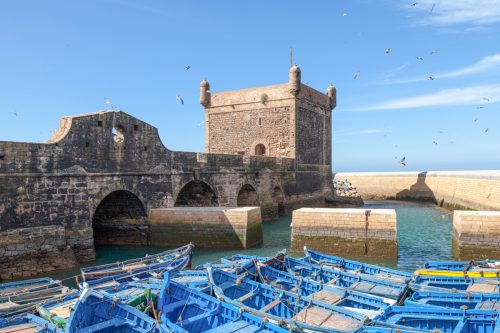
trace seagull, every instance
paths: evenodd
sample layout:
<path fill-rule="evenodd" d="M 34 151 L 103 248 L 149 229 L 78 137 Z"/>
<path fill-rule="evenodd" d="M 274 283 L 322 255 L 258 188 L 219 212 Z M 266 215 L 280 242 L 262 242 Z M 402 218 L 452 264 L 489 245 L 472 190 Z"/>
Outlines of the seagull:
<path fill-rule="evenodd" d="M 421 57 L 416 57 L 416 59 L 420 61 L 424 61 L 425 60 Z"/>
<path fill-rule="evenodd" d="M 385 53 L 388 54 L 389 54 L 393 51 L 392 50 L 391 48 L 387 48 L 386 50 L 385 48 Z"/>
<path fill-rule="evenodd" d="M 199 126 L 205 123 L 205 121 L 203 121 L 197 124 L 199 125 L 196 126 Z"/>
<path fill-rule="evenodd" d="M 180 101 L 183 106 L 184 104 L 184 102 L 182 98 L 178 95 L 177 94 L 176 99 Z"/>
<path fill-rule="evenodd" d="M 188 65 L 186 67 L 185 65 L 185 70 L 188 71 L 189 71 L 191 67 L 192 66 Z"/>
<path fill-rule="evenodd" d="M 489 128 L 486 128 L 484 132 L 487 133 L 489 130 Z"/>
<path fill-rule="evenodd" d="M 437 3 L 433 3 L 431 9 L 429 13 L 430 14 L 434 11 L 436 4 Z"/>
<path fill-rule="evenodd" d="M 430 53 L 431 55 L 435 54 L 439 52 L 440 51 L 436 49 L 436 50 L 431 51 Z"/>
<path fill-rule="evenodd" d="M 348 15 L 345 11 L 342 15 L 344 17 Z"/>
<path fill-rule="evenodd" d="M 112 108 L 110 109 L 114 109 L 114 107 L 110 98 L 105 97 L 104 100 L 105 100 L 105 104 L 110 107 Z"/>
<path fill-rule="evenodd" d="M 410 4 L 411 7 L 415 7 L 418 3 L 419 2 L 415 2 Z"/>
<path fill-rule="evenodd" d="M 17 117 L 18 115 L 17 111 L 15 111 L 14 110 L 13 115 Z"/>
<path fill-rule="evenodd" d="M 404 166 L 406 166 L 405 157 L 403 157 L 400 161 L 399 163 Z"/>
<path fill-rule="evenodd" d="M 490 102 L 490 99 L 485 97 L 482 97 L 482 100 L 489 102 Z"/>
<path fill-rule="evenodd" d="M 437 145 L 439 144 L 435 141 L 433 141 L 434 145 L 438 146 Z"/>
<path fill-rule="evenodd" d="M 440 130 L 442 131 L 439 131 L 440 134 L 444 133 L 444 131 Z"/>
<path fill-rule="evenodd" d="M 484 109 L 484 106 L 477 106 L 476 109 Z"/>
<path fill-rule="evenodd" d="M 478 120 L 478 118 L 476 118 L 475 117 L 474 122 L 477 122 Z"/>
<path fill-rule="evenodd" d="M 359 71 L 356 71 L 353 76 L 354 79 L 357 79 L 359 77 L 360 73 Z"/>
<path fill-rule="evenodd" d="M 429 76 L 428 79 L 433 81 L 434 80 L 436 79 L 432 76 Z"/>

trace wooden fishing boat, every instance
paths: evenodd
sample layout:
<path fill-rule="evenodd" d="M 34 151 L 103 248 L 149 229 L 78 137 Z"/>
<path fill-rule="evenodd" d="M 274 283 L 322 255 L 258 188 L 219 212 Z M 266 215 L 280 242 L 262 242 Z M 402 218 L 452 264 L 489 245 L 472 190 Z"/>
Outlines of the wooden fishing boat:
<path fill-rule="evenodd" d="M 421 307 L 399 306 L 394 306 L 388 308 L 377 318 L 372 322 L 376 325 L 387 327 L 406 329 L 413 329 L 436 332 L 449 333 L 466 333 L 470 332 L 491 333 L 498 331 L 499 323 L 499 314 L 491 311 L 446 309 L 435 307 Z"/>
<path fill-rule="evenodd" d="M 390 280 L 395 282 L 406 283 L 414 276 L 409 273 L 376 265 L 367 264 L 352 260 L 350 260 L 340 257 L 326 254 L 316 251 L 304 247 L 304 251 L 305 257 L 300 260 L 312 263 L 327 267 L 331 269 L 336 269 L 355 274 L 363 274 L 370 275 L 377 278 Z"/>
<path fill-rule="evenodd" d="M 173 271 L 185 269 L 190 264 L 191 258 L 190 253 L 170 261 L 166 266 L 161 265 L 159 266 L 154 265 L 148 269 L 142 269 L 132 272 L 133 273 L 126 272 L 116 275 L 109 276 L 94 280 L 84 282 L 79 285 L 81 289 L 86 288 L 99 289 L 127 282 L 138 282 L 152 278 L 163 278 L 163 274 L 168 271 Z"/>
<path fill-rule="evenodd" d="M 472 293 L 500 293 L 500 278 L 487 278 L 489 279 L 481 278 L 460 277 L 438 276 L 417 275 L 409 284 L 412 289 L 416 291 L 431 291 L 454 292 L 463 293 L 467 292 Z"/>
<path fill-rule="evenodd" d="M 12 332 L 21 333 L 63 333 L 63 330 L 59 329 L 49 322 L 43 319 L 32 314 L 24 314 L 6 318 L 0 318 L 0 333 L 14 333 Z"/>
<path fill-rule="evenodd" d="M 160 295 L 158 302 L 158 309 L 161 313 L 162 329 L 164 326 L 164 332 L 173 332 L 177 333 L 182 332 L 222 332 L 226 333 L 237 332 L 256 332 L 285 333 L 289 331 L 271 323 L 250 313 L 241 312 L 239 308 L 221 301 L 205 293 L 187 287 L 170 279 L 167 272 L 165 279 L 165 283 Z"/>
<path fill-rule="evenodd" d="M 319 332 L 350 332 L 357 329 L 368 321 L 368 317 L 362 314 L 293 293 L 275 288 L 268 285 L 237 276 L 220 270 L 208 268 L 209 278 L 214 294 L 225 302 L 236 306 L 261 318 L 266 318 L 285 323 L 289 329 L 309 330 Z"/>
<path fill-rule="evenodd" d="M 288 291 L 302 296 L 306 296 L 312 299 L 341 307 L 352 311 L 361 313 L 371 318 L 379 314 L 382 310 L 395 303 L 395 300 L 375 296 L 343 288 L 317 282 L 313 280 L 298 278 L 286 272 L 275 269 L 266 265 L 258 265 L 258 272 L 260 282 L 273 286 L 273 287 Z"/>
<path fill-rule="evenodd" d="M 460 271 L 464 272 L 485 270 L 486 271 L 490 270 L 495 271 L 500 271 L 500 261 L 496 260 L 482 260 L 480 261 L 430 261 L 425 263 L 423 267 L 424 269 L 435 270 Z"/>
<path fill-rule="evenodd" d="M 143 333 L 147 332 L 154 333 L 161 333 L 159 326 L 159 322 L 138 310 L 124 303 L 117 301 L 106 295 L 97 291 L 85 288 L 82 292 L 67 323 L 66 333 L 86 332 L 89 333 L 95 332 L 116 333 Z"/>
<path fill-rule="evenodd" d="M 281 255 L 269 260 L 265 264 L 282 271 L 286 271 L 293 275 L 304 278 L 327 284 L 350 289 L 351 290 L 391 299 L 398 301 L 402 299 L 406 293 L 408 284 L 391 281 L 386 279 L 380 279 L 363 274 L 354 274 L 331 269 L 326 267 Z"/>
<path fill-rule="evenodd" d="M 399 327 L 395 328 L 391 327 L 373 326 L 364 326 L 359 329 L 353 332 L 354 333 L 416 333 L 420 332 L 424 333 L 429 333 L 428 331 L 420 330 L 409 328 L 405 328 L 403 329 Z"/>
<path fill-rule="evenodd" d="M 61 282 L 47 277 L 34 279 L 3 283 L 0 284 L 0 297 L 9 296 L 19 294 L 27 293 L 43 289 L 49 289 L 56 286 L 61 286 Z"/>
<path fill-rule="evenodd" d="M 467 310 L 471 309 L 480 310 L 500 311 L 500 293 L 494 294 L 466 293 L 434 292 L 414 292 L 411 297 L 406 300 L 404 304 L 408 306 L 431 306 L 449 308 Z"/>
<path fill-rule="evenodd" d="M 115 301 L 119 301 L 135 308 L 142 312 L 149 310 L 150 301 L 155 302 L 159 294 L 163 281 L 156 279 L 152 281 L 143 282 L 129 282 L 114 286 L 110 286 L 99 290 L 99 292 L 107 296 Z M 68 320 L 79 298 L 79 294 L 75 294 L 58 301 L 54 300 L 37 306 L 37 313 L 43 318 L 48 320 L 53 323 L 58 327 L 65 328 Z"/>
<path fill-rule="evenodd" d="M 84 282 L 125 273 L 131 274 L 136 272 L 145 271 L 157 268 L 167 267 L 174 261 L 179 258 L 187 256 L 191 257 L 194 246 L 193 244 L 189 244 L 182 247 L 166 251 L 153 255 L 148 255 L 142 258 L 131 259 L 125 261 L 101 265 L 82 268 L 81 272 Z"/>
<path fill-rule="evenodd" d="M 30 311 L 35 309 L 36 305 L 40 303 L 63 298 L 70 294 L 78 292 L 76 290 L 72 290 L 67 287 L 61 286 L 60 286 L 49 289 L 42 289 L 9 296 L 0 297 L 0 317 L 10 316 L 12 315 Z"/>
<path fill-rule="evenodd" d="M 468 278 L 466 277 L 475 278 L 500 278 L 500 270 L 476 270 L 460 271 L 438 270 L 423 269 L 419 269 L 415 271 L 414 275 L 442 276 L 449 277 L 453 277 Z"/>

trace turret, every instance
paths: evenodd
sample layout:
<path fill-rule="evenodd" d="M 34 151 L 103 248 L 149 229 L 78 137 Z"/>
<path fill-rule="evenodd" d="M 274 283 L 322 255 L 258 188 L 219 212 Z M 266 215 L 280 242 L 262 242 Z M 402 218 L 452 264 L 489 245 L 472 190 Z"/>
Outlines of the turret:
<path fill-rule="evenodd" d="M 300 68 L 296 65 L 295 65 L 290 68 L 289 73 L 289 90 L 291 94 L 295 96 L 299 93 L 301 85 L 301 72 Z"/>
<path fill-rule="evenodd" d="M 326 90 L 326 95 L 328 96 L 331 110 L 333 110 L 336 106 L 336 89 L 331 83 Z"/>
<path fill-rule="evenodd" d="M 210 88 L 209 84 L 207 80 L 203 80 L 200 84 L 200 104 L 205 107 L 207 107 L 210 103 Z"/>

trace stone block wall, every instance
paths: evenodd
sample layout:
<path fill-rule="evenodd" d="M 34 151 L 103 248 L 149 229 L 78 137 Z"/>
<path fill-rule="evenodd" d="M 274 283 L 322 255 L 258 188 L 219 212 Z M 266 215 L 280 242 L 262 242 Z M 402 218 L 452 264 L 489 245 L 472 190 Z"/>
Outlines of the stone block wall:
<path fill-rule="evenodd" d="M 221 249 L 237 249 L 254 247 L 261 244 L 263 240 L 261 211 L 259 207 L 175 207 L 177 208 L 155 209 L 150 210 L 149 218 L 150 226 L 150 246 L 180 246 L 192 241 L 198 248 Z"/>
<path fill-rule="evenodd" d="M 461 211 L 455 210 L 453 217 L 453 236 L 452 249 L 454 257 L 459 260 L 500 259 L 500 211 Z"/>
<path fill-rule="evenodd" d="M 379 172 L 339 173 L 334 174 L 334 179 L 346 179 L 354 185 L 363 199 L 393 199 L 427 201 L 436 203 L 442 206 L 453 209 L 500 210 L 500 170 L 483 171 L 478 171 L 401 172 Z"/>
<path fill-rule="evenodd" d="M 362 256 L 393 258 L 397 257 L 397 233 L 396 212 L 392 209 L 379 209 L 371 210 L 348 208 L 302 208 L 293 211 L 291 228 L 292 232 L 292 251 L 301 251 L 305 246 L 325 252 L 339 255 Z"/>
<path fill-rule="evenodd" d="M 19 278 L 26 278 L 60 269 L 66 269 L 72 267 L 77 264 L 76 258 L 70 246 L 66 245 L 65 233 L 64 226 L 49 226 L 21 228 L 0 232 L 0 281 Z"/>

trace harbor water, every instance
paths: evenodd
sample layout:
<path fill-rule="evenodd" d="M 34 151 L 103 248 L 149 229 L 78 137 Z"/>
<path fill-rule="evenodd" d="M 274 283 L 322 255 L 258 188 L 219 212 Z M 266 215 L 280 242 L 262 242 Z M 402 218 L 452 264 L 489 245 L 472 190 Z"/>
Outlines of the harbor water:
<path fill-rule="evenodd" d="M 451 244 L 452 226 L 452 213 L 437 206 L 425 203 L 397 201 L 367 201 L 363 207 L 369 209 L 395 209 L 397 213 L 398 243 L 398 256 L 397 260 L 361 257 L 350 257 L 365 262 L 403 270 L 411 272 L 421 266 L 425 261 L 434 260 L 452 260 Z M 221 250 L 195 249 L 193 259 L 193 267 L 208 262 L 218 262 L 220 258 L 238 253 L 242 253 L 263 256 L 271 256 L 284 249 L 293 256 L 302 256 L 302 253 L 290 253 L 290 229 L 291 217 L 283 217 L 278 220 L 263 223 L 264 240 L 261 247 L 243 250 Z M 95 265 L 125 260 L 159 252 L 166 249 L 151 247 L 105 246 L 98 246 L 96 250 L 96 261 L 87 265 Z M 63 279 L 79 274 L 79 268 L 50 274 L 53 278 Z"/>

